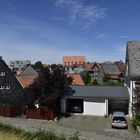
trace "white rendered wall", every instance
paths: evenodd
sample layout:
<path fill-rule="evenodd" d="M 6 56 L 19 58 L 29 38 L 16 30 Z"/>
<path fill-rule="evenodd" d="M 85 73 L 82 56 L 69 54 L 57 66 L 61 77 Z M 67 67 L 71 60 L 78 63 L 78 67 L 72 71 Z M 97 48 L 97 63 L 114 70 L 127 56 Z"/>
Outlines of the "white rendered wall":
<path fill-rule="evenodd" d="M 133 90 L 135 87 L 135 81 L 130 81 L 130 88 L 127 86 L 129 93 L 129 98 L 130 96 L 129 103 L 129 116 L 132 117 L 133 117 L 132 110 L 132 106 L 133 94 Z"/>
<path fill-rule="evenodd" d="M 103 115 L 107 114 L 106 109 L 106 104 L 105 100 L 99 101 L 101 100 L 93 99 L 85 99 L 84 102 L 84 110 L 83 114 L 86 115 L 99 115 L 103 116 Z"/>

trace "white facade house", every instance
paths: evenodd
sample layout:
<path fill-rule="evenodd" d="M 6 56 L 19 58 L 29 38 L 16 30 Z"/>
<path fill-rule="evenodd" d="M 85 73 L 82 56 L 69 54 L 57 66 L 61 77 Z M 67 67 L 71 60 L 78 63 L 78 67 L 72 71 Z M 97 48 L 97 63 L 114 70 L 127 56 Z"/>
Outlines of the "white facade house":
<path fill-rule="evenodd" d="M 127 42 L 126 51 L 126 55 L 125 70 L 125 83 L 127 86 L 129 93 L 130 98 L 129 103 L 129 116 L 132 117 L 133 115 L 132 109 L 133 99 L 133 90 L 135 87 L 135 82 L 138 80 L 140 80 L 139 78 L 140 76 L 140 41 L 129 41 Z"/>
<path fill-rule="evenodd" d="M 127 115 L 128 111 L 128 106 L 129 96 L 128 92 L 127 87 L 108 87 L 90 86 L 70 86 L 65 96 L 61 101 L 61 112 L 64 113 L 68 113 L 85 115 L 89 115 L 102 116 L 111 114 L 115 111 L 124 111 Z"/>

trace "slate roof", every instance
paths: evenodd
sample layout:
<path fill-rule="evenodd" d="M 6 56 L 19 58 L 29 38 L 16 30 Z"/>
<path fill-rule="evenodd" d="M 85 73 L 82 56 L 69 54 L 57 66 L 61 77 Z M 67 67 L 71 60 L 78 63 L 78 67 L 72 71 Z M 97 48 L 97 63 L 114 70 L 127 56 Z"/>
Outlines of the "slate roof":
<path fill-rule="evenodd" d="M 24 104 L 24 95 L 23 90 L 20 84 L 13 73 L 11 71 L 7 65 L 2 58 L 1 56 L 0 58 L 0 72 L 4 72 L 5 74 L 4 76 L 0 76 L 0 86 L 3 86 L 4 88 L 4 89 L 0 89 L 0 104 L 5 104 L 3 103 L 10 104 Z M 11 88 L 7 89 L 4 87 L 8 86 Z"/>
<path fill-rule="evenodd" d="M 131 77 L 139 77 L 140 75 L 140 41 L 128 41 L 127 43 L 126 58 L 126 63 L 128 63 L 128 69 L 129 67 L 128 71 L 128 75 Z"/>
<path fill-rule="evenodd" d="M 105 87 L 101 86 L 103 87 L 99 86 L 70 86 L 68 89 L 67 94 L 66 92 L 66 96 L 81 97 L 90 97 L 99 98 L 114 99 L 112 98 L 117 99 L 129 99 L 129 95 L 127 87 Z"/>
<path fill-rule="evenodd" d="M 112 75 L 111 74 L 119 75 L 120 73 L 119 69 L 118 69 L 117 65 L 116 65 L 112 63 L 103 63 L 102 66 L 104 73 Z"/>

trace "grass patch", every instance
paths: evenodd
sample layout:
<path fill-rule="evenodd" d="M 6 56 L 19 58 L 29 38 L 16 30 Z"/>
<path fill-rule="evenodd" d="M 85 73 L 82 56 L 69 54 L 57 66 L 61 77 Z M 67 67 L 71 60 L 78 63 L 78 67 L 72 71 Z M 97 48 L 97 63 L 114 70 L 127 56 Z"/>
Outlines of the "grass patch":
<path fill-rule="evenodd" d="M 50 131 L 40 131 L 33 133 L 27 132 L 23 130 L 19 129 L 16 128 L 10 125 L 0 123 L 0 139 L 9 140 L 79 140 L 78 134 L 76 132 L 75 135 L 70 137 L 67 139 L 64 134 L 58 135 L 54 134 L 54 132 Z"/>

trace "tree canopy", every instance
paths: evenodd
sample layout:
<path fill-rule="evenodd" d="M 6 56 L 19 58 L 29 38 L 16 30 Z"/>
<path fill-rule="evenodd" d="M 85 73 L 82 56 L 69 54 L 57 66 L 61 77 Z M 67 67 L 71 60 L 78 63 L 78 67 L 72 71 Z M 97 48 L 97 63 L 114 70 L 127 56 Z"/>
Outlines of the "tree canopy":
<path fill-rule="evenodd" d="M 104 82 L 109 82 L 111 78 L 110 74 L 105 74 L 104 72 L 103 81 Z"/>
<path fill-rule="evenodd" d="M 43 67 L 43 65 L 41 61 L 37 61 L 33 66 L 36 70 L 40 71 Z"/>
<path fill-rule="evenodd" d="M 91 82 L 91 78 L 88 72 L 84 71 L 82 74 L 82 78 L 85 84 L 86 85 L 90 83 Z"/>
<path fill-rule="evenodd" d="M 39 77 L 35 79 L 33 83 L 25 89 L 25 91 L 27 102 L 29 105 L 33 105 L 35 101 L 38 101 L 39 105 L 44 106 L 50 107 L 55 106 L 57 106 L 57 104 L 62 97 L 64 96 L 66 88 L 67 88 L 72 81 L 70 77 L 69 79 L 64 73 L 64 71 L 62 67 L 55 65 L 54 65 L 50 68 L 52 69 L 46 68 L 42 68 L 40 72 Z"/>
<path fill-rule="evenodd" d="M 133 113 L 140 113 L 140 81 L 136 81 L 138 82 L 135 82 L 135 88 L 133 90 L 133 100 L 132 104 L 133 108 L 131 109 L 133 109 Z"/>

